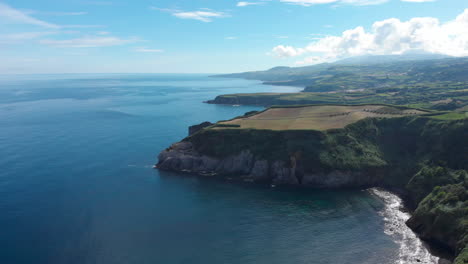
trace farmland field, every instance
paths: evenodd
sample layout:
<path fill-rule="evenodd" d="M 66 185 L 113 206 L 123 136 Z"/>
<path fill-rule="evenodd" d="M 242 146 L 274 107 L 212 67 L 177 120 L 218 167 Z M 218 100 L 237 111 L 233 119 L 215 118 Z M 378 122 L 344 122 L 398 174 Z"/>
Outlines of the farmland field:
<path fill-rule="evenodd" d="M 365 118 L 370 117 L 399 117 L 411 115 L 418 115 L 426 113 L 425 111 L 409 108 L 400 108 L 382 105 L 360 105 L 350 106 L 328 105 L 317 105 L 315 106 L 291 107 L 275 107 L 251 116 L 237 118 L 229 121 L 218 122 L 218 124 L 225 128 L 242 129 L 259 129 L 282 130 L 324 130 L 340 128 Z M 215 126 L 214 129 L 221 128 Z"/>

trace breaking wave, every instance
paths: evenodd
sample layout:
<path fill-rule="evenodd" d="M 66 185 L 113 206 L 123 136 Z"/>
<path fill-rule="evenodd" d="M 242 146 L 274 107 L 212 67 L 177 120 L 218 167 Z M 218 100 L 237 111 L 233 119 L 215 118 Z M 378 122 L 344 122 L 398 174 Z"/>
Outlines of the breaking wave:
<path fill-rule="evenodd" d="M 383 209 L 379 213 L 383 218 L 385 223 L 384 232 L 388 235 L 392 237 L 399 246 L 398 258 L 395 262 L 395 264 L 411 264 L 415 263 L 426 264 L 435 264 L 443 262 L 443 260 L 431 254 L 427 248 L 411 229 L 406 225 L 406 221 L 410 218 L 410 214 L 402 210 L 403 208 L 403 201 L 396 195 L 378 188 L 373 188 L 369 190 L 371 194 L 375 195 L 383 201 L 385 205 Z"/>

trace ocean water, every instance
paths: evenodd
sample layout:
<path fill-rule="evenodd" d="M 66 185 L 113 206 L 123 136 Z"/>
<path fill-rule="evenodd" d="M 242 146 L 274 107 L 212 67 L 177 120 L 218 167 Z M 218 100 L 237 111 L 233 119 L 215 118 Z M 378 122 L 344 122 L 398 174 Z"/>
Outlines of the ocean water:
<path fill-rule="evenodd" d="M 294 92 L 296 88 L 266 86 L 254 81 L 211 78 L 203 75 L 109 74 L 105 75 L 34 75 L 0 76 L 0 264 L 32 263 L 37 264 L 116 264 L 269 263 L 340 263 L 382 264 L 401 263 L 435 263 L 436 258 L 430 256 L 417 238 L 403 224 L 407 216 L 398 214 L 401 201 L 390 194 L 365 190 L 343 191 L 294 190 L 192 177 L 152 169 L 158 152 L 186 136 L 188 125 L 230 118 L 261 107 L 208 105 L 201 102 L 224 93 L 247 92 Z"/>

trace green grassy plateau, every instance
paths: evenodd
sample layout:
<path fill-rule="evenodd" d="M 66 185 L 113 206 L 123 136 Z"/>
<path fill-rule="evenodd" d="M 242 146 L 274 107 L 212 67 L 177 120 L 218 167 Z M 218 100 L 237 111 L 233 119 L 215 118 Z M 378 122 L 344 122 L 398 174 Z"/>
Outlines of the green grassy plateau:
<path fill-rule="evenodd" d="M 342 128 L 346 126 L 362 119 L 376 117 L 387 118 L 426 114 L 430 112 L 416 109 L 396 107 L 381 105 L 351 105 L 347 106 L 341 105 L 314 105 L 312 106 L 286 107 L 273 107 L 257 114 L 238 118 L 229 121 L 219 122 L 221 126 L 217 128 L 246 129 L 292 130 L 324 130 Z"/>

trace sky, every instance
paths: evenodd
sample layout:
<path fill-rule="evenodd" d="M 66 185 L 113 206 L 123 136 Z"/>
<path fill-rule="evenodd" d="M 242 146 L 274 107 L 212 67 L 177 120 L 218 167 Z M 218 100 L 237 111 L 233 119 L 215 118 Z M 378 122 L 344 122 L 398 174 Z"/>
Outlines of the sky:
<path fill-rule="evenodd" d="M 455 56 L 468 56 L 468 0 L 257 0 L 245 1 L 223 0 L 50 0 L 0 0 L 0 74 L 75 73 L 224 73 L 266 69 L 276 66 L 305 66 L 360 55 L 380 55 L 401 54 L 420 51 Z"/>

